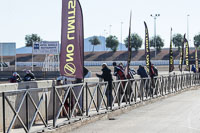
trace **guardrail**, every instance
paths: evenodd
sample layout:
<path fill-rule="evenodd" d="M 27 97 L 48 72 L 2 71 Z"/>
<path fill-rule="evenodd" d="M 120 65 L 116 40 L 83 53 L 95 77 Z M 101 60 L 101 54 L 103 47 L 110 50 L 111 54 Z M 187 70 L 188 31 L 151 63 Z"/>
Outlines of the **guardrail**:
<path fill-rule="evenodd" d="M 39 125 L 41 130 L 45 128 L 55 128 L 64 123 L 90 116 L 91 115 L 96 115 L 100 113 L 118 109 L 121 108 L 144 101 L 150 100 L 154 98 L 160 97 L 183 90 L 190 87 L 200 85 L 200 74 L 187 73 L 189 74 L 176 75 L 162 76 L 156 77 L 153 79 L 149 78 L 141 79 L 117 80 L 112 82 L 112 89 L 110 95 L 108 89 L 108 82 L 88 82 L 84 83 L 55 86 L 51 88 L 28 89 L 15 91 L 3 92 L 1 93 L 2 99 L 3 121 L 3 132 L 7 133 L 11 132 L 13 128 L 20 127 L 24 129 L 24 132 L 30 132 L 34 129 L 36 125 Z M 6 117 L 12 117 L 6 114 L 10 111 L 13 113 L 13 118 L 9 119 Z M 42 103 L 45 107 L 45 110 L 41 110 Z M 13 100 L 12 97 L 18 97 L 17 100 Z M 48 113 L 53 109 L 53 115 Z M 18 121 L 18 126 L 14 124 Z"/>

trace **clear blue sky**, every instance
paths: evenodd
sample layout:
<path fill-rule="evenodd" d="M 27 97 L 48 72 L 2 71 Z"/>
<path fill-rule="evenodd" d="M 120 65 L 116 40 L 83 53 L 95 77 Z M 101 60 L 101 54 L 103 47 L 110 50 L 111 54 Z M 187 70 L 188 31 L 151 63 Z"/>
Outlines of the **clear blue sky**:
<path fill-rule="evenodd" d="M 122 32 L 123 40 L 128 34 L 128 30 L 130 9 L 133 13 L 132 20 L 132 32 L 137 32 L 144 40 L 144 26 L 143 21 L 146 21 L 149 28 L 150 37 L 154 35 L 154 23 L 153 18 L 149 16 L 152 14 L 159 13 L 161 16 L 157 20 L 157 34 L 163 38 L 165 43 L 165 47 L 169 46 L 170 27 L 174 28 L 173 29 L 173 33 L 179 33 L 183 34 L 187 32 L 187 14 L 189 14 L 189 36 L 191 44 L 193 41 L 193 36 L 200 32 L 200 16 L 199 14 L 200 10 L 199 6 L 200 2 L 199 0 L 80 0 L 83 9 L 84 19 L 85 38 L 90 36 L 97 35 L 109 35 L 110 33 L 117 36 L 120 42 L 121 40 L 121 22 L 123 22 L 122 28 Z M 27 34 L 35 33 L 41 36 L 43 40 L 56 41 L 60 41 L 61 27 L 61 0 L 0 0 L 0 42 L 17 42 L 17 47 L 21 47 L 25 45 L 24 37 Z M 110 25 L 112 25 L 110 29 Z"/>

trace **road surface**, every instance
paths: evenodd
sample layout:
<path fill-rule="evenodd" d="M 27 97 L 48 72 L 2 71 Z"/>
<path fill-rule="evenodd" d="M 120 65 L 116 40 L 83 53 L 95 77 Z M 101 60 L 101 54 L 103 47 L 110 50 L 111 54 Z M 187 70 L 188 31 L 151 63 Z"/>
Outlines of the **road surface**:
<path fill-rule="evenodd" d="M 198 90 L 191 90 L 156 102 L 133 110 L 125 114 L 119 116 L 113 118 L 116 120 L 102 120 L 85 126 L 77 129 L 70 133 L 200 133 L 200 89 Z"/>

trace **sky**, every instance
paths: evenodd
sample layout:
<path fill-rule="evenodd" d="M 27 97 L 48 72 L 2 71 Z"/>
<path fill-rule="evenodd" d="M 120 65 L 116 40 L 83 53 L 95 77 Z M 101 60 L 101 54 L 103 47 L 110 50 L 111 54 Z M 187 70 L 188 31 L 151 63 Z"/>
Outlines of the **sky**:
<path fill-rule="evenodd" d="M 182 34 L 187 33 L 187 26 L 188 24 L 189 34 L 190 46 L 193 46 L 193 37 L 200 32 L 200 16 L 199 14 L 200 10 L 199 6 L 200 4 L 200 0 L 79 0 L 82 6 L 84 18 L 84 34 L 85 38 L 95 35 L 107 36 L 111 34 L 117 36 L 120 42 L 124 40 L 128 35 L 129 20 L 130 16 L 130 11 L 132 11 L 132 33 L 138 33 L 144 40 L 145 32 L 144 25 L 144 21 L 146 21 L 149 31 L 150 37 L 154 36 L 154 19 L 149 14 L 161 14 L 156 20 L 156 34 L 161 36 L 164 41 L 165 45 L 164 47 L 169 47 L 170 37 L 170 32 L 171 26 L 173 30 L 173 34 L 178 33 Z M 62 0 L 0 0 L 0 42 L 16 42 L 17 48 L 25 46 L 25 35 L 34 33 L 39 35 L 43 40 L 52 41 L 60 41 L 61 37 L 61 6 Z"/>

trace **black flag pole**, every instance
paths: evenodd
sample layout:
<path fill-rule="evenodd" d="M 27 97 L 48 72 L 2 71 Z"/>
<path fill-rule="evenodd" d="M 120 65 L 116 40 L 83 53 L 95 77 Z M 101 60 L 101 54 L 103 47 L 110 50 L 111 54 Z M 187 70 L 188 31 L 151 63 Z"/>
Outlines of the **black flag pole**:
<path fill-rule="evenodd" d="M 131 38 L 131 21 L 132 15 L 132 11 L 130 12 L 130 16 L 129 29 L 128 42 L 128 57 L 127 61 L 126 72 L 125 71 L 126 75 L 127 76 L 128 76 L 130 63 L 131 61 L 132 54 L 132 50 L 130 42 Z"/>

